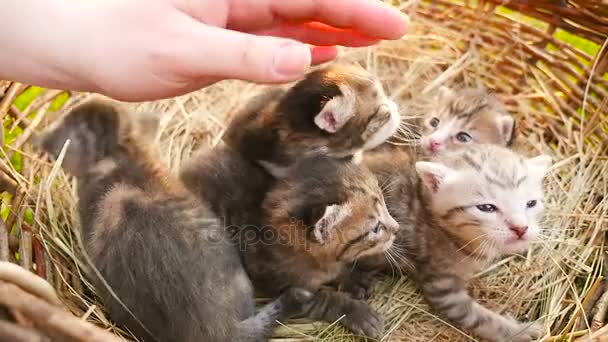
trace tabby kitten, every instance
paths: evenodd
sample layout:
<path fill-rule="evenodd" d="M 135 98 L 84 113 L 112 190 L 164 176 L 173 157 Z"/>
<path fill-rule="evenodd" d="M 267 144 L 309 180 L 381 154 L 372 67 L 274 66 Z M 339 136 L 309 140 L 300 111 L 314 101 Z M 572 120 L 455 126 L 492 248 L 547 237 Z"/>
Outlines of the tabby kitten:
<path fill-rule="evenodd" d="M 342 277 L 344 269 L 354 261 L 367 255 L 381 254 L 392 245 L 398 225 L 388 212 L 380 189 L 373 175 L 367 170 L 347 160 L 337 159 L 324 155 L 313 155 L 301 159 L 272 187 L 263 203 L 264 223 L 261 229 L 250 228 L 242 231 L 241 239 L 245 240 L 243 253 L 245 266 L 256 288 L 270 295 L 276 295 L 293 286 L 301 287 L 316 293 L 306 313 L 308 317 L 332 322 L 346 315 L 340 322 L 357 333 L 377 338 L 382 335 L 382 318 L 364 302 L 353 298 L 344 293 L 321 287 L 337 280 L 353 290 L 357 287 L 357 278 L 346 279 Z"/>
<path fill-rule="evenodd" d="M 237 251 L 225 235 L 224 227 L 206 205 L 197 200 L 178 182 L 171 178 L 150 151 L 144 133 L 153 131 L 149 125 L 145 131 L 141 121 L 109 102 L 95 100 L 74 108 L 61 120 L 44 132 L 38 140 L 43 150 L 57 157 L 67 139 L 71 140 L 63 161 L 63 168 L 78 179 L 79 210 L 84 248 L 98 272 L 91 276 L 100 297 L 112 319 L 145 341 L 264 341 L 268 339 L 277 320 L 284 318 L 313 296 L 306 291 L 291 289 L 256 313 L 252 285 L 243 268 Z M 121 303 L 110 291 L 110 287 Z"/>
<path fill-rule="evenodd" d="M 434 309 L 459 327 L 491 341 L 529 341 L 538 337 L 542 334 L 541 324 L 519 322 L 508 316 L 503 316 L 490 310 L 476 302 L 467 292 L 467 284 L 473 274 L 505 254 L 524 252 L 539 234 L 539 224 L 543 211 L 543 179 L 551 163 L 551 157 L 543 155 L 527 159 L 506 148 L 495 145 L 472 144 L 467 148 L 456 149 L 439 154 L 428 161 L 415 162 L 404 153 L 396 159 L 395 153 L 378 154 L 366 156 L 364 163 L 381 178 L 393 183 L 387 190 L 386 197 L 390 212 L 396 217 L 401 229 L 395 242 L 408 248 L 408 258 L 401 266 L 408 271 L 413 263 L 415 277 L 426 299 Z M 364 260 L 368 267 L 379 260 Z M 402 167 L 408 161 L 412 167 Z"/>
<path fill-rule="evenodd" d="M 223 138 L 227 144 L 247 157 L 262 165 L 276 177 L 281 177 L 286 171 L 286 167 L 292 164 L 303 155 L 311 152 L 324 151 L 334 157 L 343 157 L 360 156 L 361 151 L 372 149 L 383 142 L 397 131 L 400 121 L 400 115 L 396 104 L 387 98 L 379 81 L 361 67 L 353 65 L 334 64 L 308 73 L 305 78 L 286 90 L 274 88 L 256 97 L 242 110 L 236 114 Z"/>
<path fill-rule="evenodd" d="M 422 120 L 420 145 L 424 154 L 432 155 L 444 150 L 462 146 L 472 143 L 488 143 L 503 146 L 511 146 L 515 137 L 515 120 L 506 110 L 501 102 L 494 96 L 483 89 L 469 88 L 463 88 L 452 90 L 446 87 L 440 87 L 437 99 L 437 107 Z"/>
<path fill-rule="evenodd" d="M 246 225 L 260 225 L 261 210 L 260 205 L 274 178 L 284 176 L 287 167 L 306 154 L 322 151 L 334 157 L 348 157 L 360 150 L 372 148 L 393 134 L 399 124 L 400 117 L 395 104 L 387 99 L 378 81 L 359 66 L 335 64 L 310 73 L 302 80 L 286 90 L 280 87 L 272 87 L 252 99 L 235 114 L 223 137 L 225 143 L 212 148 L 203 147 L 181 167 L 180 178 L 192 192 L 209 203 L 216 214 L 231 228 Z"/>

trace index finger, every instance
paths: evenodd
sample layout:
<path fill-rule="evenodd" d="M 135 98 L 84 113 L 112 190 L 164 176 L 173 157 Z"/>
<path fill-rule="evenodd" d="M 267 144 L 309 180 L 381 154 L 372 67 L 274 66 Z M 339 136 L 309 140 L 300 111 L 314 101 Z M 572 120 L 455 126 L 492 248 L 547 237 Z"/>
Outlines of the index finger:
<path fill-rule="evenodd" d="M 409 22 L 408 16 L 394 7 L 376 0 L 247 0 L 231 0 L 228 21 L 229 28 L 248 31 L 268 28 L 280 21 L 296 22 L 317 21 L 334 27 L 352 29 L 371 38 L 382 39 L 399 39 L 406 33 Z"/>

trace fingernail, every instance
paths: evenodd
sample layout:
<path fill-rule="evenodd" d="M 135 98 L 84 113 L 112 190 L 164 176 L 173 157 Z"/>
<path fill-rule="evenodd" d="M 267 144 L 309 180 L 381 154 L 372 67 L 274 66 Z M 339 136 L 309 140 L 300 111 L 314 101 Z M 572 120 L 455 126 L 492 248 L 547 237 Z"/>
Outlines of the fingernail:
<path fill-rule="evenodd" d="M 338 54 L 337 46 L 312 46 L 311 52 L 312 56 L 312 63 L 316 65 L 317 64 L 324 63 L 332 60 L 336 58 Z"/>
<path fill-rule="evenodd" d="M 273 66 L 274 72 L 282 76 L 291 77 L 298 76 L 304 73 L 311 66 L 311 53 L 309 48 L 303 44 L 293 43 L 288 43 L 282 46 L 281 46 L 278 52 L 274 58 Z"/>

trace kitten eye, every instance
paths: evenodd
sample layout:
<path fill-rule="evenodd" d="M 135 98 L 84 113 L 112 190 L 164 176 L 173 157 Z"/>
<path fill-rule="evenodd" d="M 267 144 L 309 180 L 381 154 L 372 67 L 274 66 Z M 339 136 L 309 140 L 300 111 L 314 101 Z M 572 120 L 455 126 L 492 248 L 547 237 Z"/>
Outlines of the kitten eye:
<path fill-rule="evenodd" d="M 536 206 L 537 202 L 537 200 L 531 200 L 529 201 L 528 201 L 526 205 L 527 207 L 528 208 L 532 208 Z"/>
<path fill-rule="evenodd" d="M 440 121 L 438 118 L 434 117 L 431 120 L 430 118 L 429 124 L 433 127 L 437 127 L 439 125 Z"/>
<path fill-rule="evenodd" d="M 376 234 L 380 232 L 384 227 L 384 225 L 382 223 L 378 222 L 374 228 L 372 230 L 373 233 Z"/>
<path fill-rule="evenodd" d="M 484 204 L 480 205 L 476 205 L 477 209 L 483 212 L 489 212 L 487 213 L 495 212 L 498 210 L 496 206 L 492 204 Z"/>
<path fill-rule="evenodd" d="M 466 143 L 472 140 L 472 138 L 468 133 L 464 132 L 459 132 L 456 136 L 456 137 L 459 142 Z"/>

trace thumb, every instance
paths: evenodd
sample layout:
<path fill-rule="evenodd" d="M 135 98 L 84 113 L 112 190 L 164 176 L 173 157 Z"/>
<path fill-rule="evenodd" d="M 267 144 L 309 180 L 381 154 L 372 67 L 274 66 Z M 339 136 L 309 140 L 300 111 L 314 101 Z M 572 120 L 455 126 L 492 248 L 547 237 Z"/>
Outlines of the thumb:
<path fill-rule="evenodd" d="M 190 74 L 195 77 L 203 77 L 212 76 L 224 78 L 232 78 L 263 83 L 288 82 L 300 78 L 311 65 L 311 50 L 307 45 L 293 40 L 267 36 L 259 36 L 211 26 L 203 25 L 199 23 L 194 32 L 194 39 L 190 43 L 190 53 L 184 54 L 188 60 L 186 62 Z"/>

